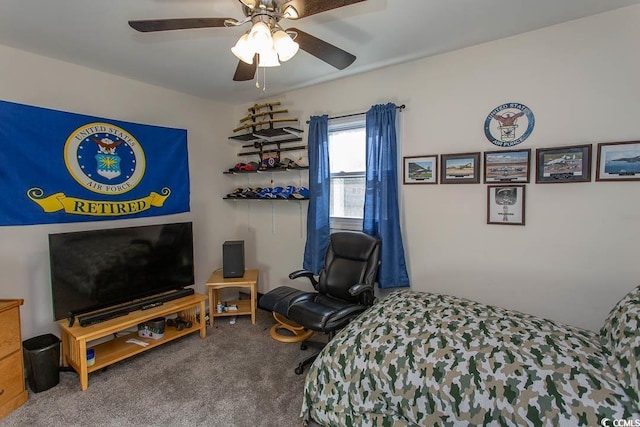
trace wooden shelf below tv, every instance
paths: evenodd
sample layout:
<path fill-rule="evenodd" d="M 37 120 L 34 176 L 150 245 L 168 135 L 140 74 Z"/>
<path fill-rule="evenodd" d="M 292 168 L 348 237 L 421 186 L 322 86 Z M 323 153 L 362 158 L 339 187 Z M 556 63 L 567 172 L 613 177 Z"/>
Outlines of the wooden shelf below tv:
<path fill-rule="evenodd" d="M 70 327 L 67 320 L 61 320 L 57 322 L 61 331 L 63 366 L 70 366 L 79 373 L 81 388 L 84 392 L 88 387 L 88 374 L 95 371 L 188 334 L 199 331 L 202 339 L 206 338 L 205 303 L 207 296 L 197 293 L 188 296 L 167 302 L 160 306 L 145 310 L 138 310 L 121 317 L 84 327 L 77 324 Z M 172 327 L 165 327 L 164 335 L 161 339 L 143 338 L 134 333 L 127 334 L 92 346 L 91 342 L 128 329 L 146 321 L 159 317 L 164 317 L 177 313 L 182 319 L 191 321 L 193 326 L 180 331 Z M 93 348 L 95 352 L 95 364 L 87 367 L 86 348 Z M 148 343 L 146 347 L 126 342 L 132 338 Z"/>

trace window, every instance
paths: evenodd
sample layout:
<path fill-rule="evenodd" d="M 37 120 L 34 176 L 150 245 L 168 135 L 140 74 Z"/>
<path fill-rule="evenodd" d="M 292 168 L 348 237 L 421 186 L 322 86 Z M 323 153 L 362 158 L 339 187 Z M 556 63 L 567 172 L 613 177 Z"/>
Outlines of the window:
<path fill-rule="evenodd" d="M 365 121 L 363 117 L 350 118 L 329 120 L 329 156 L 331 188 L 330 217 L 332 229 L 344 229 L 361 231 L 363 218 L 365 189 L 366 147 L 366 134 Z"/>

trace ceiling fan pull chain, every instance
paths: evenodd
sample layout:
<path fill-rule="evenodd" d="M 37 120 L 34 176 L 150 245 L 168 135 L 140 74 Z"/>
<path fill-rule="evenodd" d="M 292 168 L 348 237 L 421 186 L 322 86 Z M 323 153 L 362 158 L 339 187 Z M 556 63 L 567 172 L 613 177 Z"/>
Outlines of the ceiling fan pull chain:
<path fill-rule="evenodd" d="M 266 67 L 263 67 L 263 89 L 262 87 L 263 93 L 266 93 Z"/>

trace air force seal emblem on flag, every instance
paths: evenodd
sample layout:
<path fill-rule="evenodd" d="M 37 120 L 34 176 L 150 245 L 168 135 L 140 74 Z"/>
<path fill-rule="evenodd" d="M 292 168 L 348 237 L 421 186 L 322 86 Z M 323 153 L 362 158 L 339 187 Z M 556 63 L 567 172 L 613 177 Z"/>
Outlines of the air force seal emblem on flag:
<path fill-rule="evenodd" d="M 67 138 L 64 148 L 64 157 L 66 168 L 75 181 L 90 192 L 104 195 L 115 196 L 129 192 L 136 187 L 144 175 L 146 162 L 144 152 L 140 144 L 130 133 L 119 127 L 112 124 L 94 122 L 79 127 Z M 63 193 L 57 193 L 45 198 L 43 190 L 33 187 L 27 193 L 28 197 L 42 207 L 45 212 L 63 211 L 68 214 L 94 216 L 119 216 L 139 213 L 154 207 L 162 207 L 171 193 L 170 189 L 166 187 L 161 190 L 162 195 L 152 191 L 148 196 L 132 200 L 120 201 L 112 201 L 85 199 L 70 197 Z"/>
<path fill-rule="evenodd" d="M 90 123 L 75 130 L 67 139 L 64 150 L 65 162 L 68 171 L 79 184 L 93 192 L 103 194 L 123 194 L 135 188 L 143 176 L 145 169 L 145 156 L 142 147 L 131 134 L 119 127 L 104 123 Z"/>

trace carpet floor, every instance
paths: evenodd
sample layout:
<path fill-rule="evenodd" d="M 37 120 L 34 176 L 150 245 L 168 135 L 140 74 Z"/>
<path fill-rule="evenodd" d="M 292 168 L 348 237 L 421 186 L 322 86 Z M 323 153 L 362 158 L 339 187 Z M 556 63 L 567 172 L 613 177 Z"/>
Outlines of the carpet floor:
<path fill-rule="evenodd" d="M 252 325 L 249 316 L 238 316 L 236 323 L 231 325 L 228 318 L 216 319 L 214 328 L 207 327 L 207 339 L 200 339 L 198 333 L 194 333 L 123 361 L 89 375 L 89 388 L 81 392 L 78 374 L 74 372 L 61 372 L 59 385 L 39 393 L 29 392 L 29 401 L 0 421 L 0 426 L 171 426 L 277 427 L 302 426 L 300 415 L 305 375 L 295 375 L 294 366 L 314 349 L 301 351 L 298 344 L 277 342 L 270 337 L 269 330 L 274 322 L 270 313 L 258 309 L 256 325 Z"/>

